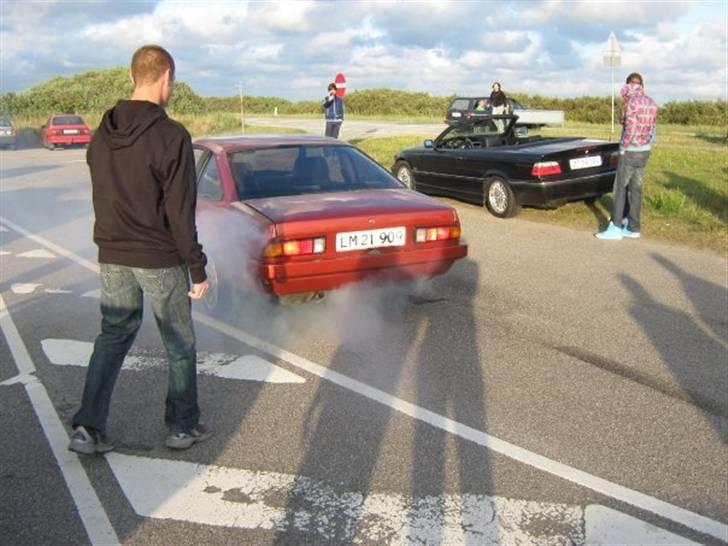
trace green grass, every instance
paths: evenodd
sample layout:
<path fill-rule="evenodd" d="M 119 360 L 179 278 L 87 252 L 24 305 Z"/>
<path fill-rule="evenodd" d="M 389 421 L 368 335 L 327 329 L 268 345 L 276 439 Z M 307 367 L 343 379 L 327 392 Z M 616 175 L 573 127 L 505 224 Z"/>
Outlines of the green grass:
<path fill-rule="evenodd" d="M 728 248 L 728 151 L 725 128 L 711 127 L 658 126 L 658 137 L 645 172 L 642 216 L 644 236 L 649 239 L 716 251 L 724 256 Z M 553 210 L 523 208 L 519 217 L 531 221 L 564 225 L 579 229 L 596 231 L 604 225 L 609 217 L 612 202 L 611 195 L 606 195 L 591 205 L 581 202 L 574 202 Z M 420 145 L 424 139 L 435 136 L 425 134 L 416 136 L 364 139 L 352 142 L 388 169 L 392 166 L 394 154 L 400 149 Z M 541 132 L 546 136 L 576 135 L 609 139 L 611 126 L 581 124 L 577 125 L 568 124 L 562 128 L 546 128 Z"/>

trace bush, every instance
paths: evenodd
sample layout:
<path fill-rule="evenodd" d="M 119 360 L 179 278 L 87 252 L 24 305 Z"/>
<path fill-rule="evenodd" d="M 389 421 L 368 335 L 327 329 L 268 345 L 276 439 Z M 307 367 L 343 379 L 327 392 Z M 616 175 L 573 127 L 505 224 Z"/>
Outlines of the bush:
<path fill-rule="evenodd" d="M 45 117 L 59 113 L 78 113 L 101 112 L 111 107 L 120 99 L 130 97 L 132 90 L 132 86 L 127 68 L 116 68 L 106 70 L 85 72 L 68 78 L 56 77 L 42 84 L 33 87 L 21 93 L 10 93 L 0 96 L 0 111 L 13 116 L 32 116 Z M 204 102 L 186 83 L 178 81 L 175 85 L 175 91 L 170 104 L 170 110 L 184 114 L 202 113 L 206 110 Z"/>
<path fill-rule="evenodd" d="M 119 99 L 129 97 L 133 90 L 126 67 L 104 70 L 90 71 L 69 77 L 56 77 L 20 93 L 10 93 L 0 96 L 0 111 L 12 116 L 45 117 L 57 113 L 100 113 L 114 105 Z M 426 93 L 383 88 L 354 91 L 346 95 L 346 113 L 367 116 L 405 116 L 441 119 L 453 96 L 432 96 Z M 567 121 L 605 124 L 611 121 L 611 97 L 553 98 L 514 92 L 508 94 L 529 108 L 564 110 Z M 712 101 L 671 101 L 660 109 L 660 123 L 721 126 L 728 125 L 728 112 L 725 100 Z M 172 114 L 190 115 L 208 112 L 240 113 L 240 96 L 200 98 L 185 82 L 178 82 L 169 108 Z M 322 114 L 321 100 L 290 101 L 282 98 L 262 96 L 244 96 L 245 112 L 251 114 L 271 114 L 277 107 L 279 114 Z M 615 119 L 620 116 L 622 104 L 618 98 L 615 102 Z"/>

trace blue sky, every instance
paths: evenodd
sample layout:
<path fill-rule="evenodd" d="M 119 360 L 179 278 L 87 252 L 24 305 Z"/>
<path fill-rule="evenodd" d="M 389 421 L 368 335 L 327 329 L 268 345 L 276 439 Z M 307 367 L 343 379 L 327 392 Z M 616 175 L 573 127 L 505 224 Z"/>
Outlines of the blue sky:
<path fill-rule="evenodd" d="M 503 84 L 503 90 L 562 97 L 610 94 L 611 71 L 603 65 L 602 56 L 610 31 L 615 33 L 622 48 L 622 64 L 614 72 L 618 83 L 631 71 L 643 72 L 648 93 L 661 103 L 671 100 L 726 98 L 728 91 L 728 2 L 708 0 L 681 1 L 449 0 L 228 1 L 132 0 L 63 1 L 3 0 L 0 4 L 0 92 L 20 91 L 58 75 L 70 75 L 82 71 L 128 65 L 132 52 L 143 43 L 159 43 L 176 56 L 178 77 L 203 96 L 235 95 L 242 80 L 246 94 L 276 96 L 292 99 L 318 99 L 338 71 L 346 74 L 349 90 L 383 87 L 427 92 L 436 95 L 485 93 L 495 79 Z"/>

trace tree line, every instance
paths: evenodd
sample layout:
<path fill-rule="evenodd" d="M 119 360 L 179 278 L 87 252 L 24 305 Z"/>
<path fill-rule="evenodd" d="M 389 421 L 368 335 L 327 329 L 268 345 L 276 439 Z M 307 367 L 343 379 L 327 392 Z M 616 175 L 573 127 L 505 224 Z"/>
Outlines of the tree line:
<path fill-rule="evenodd" d="M 114 105 L 116 101 L 131 94 L 132 88 L 126 67 L 103 70 L 90 71 L 67 77 L 56 77 L 20 93 L 7 93 L 0 96 L 0 113 L 12 116 L 43 117 L 58 113 L 78 113 L 101 112 Z M 454 96 L 433 96 L 426 93 L 382 88 L 356 91 L 347 94 L 345 102 L 347 113 L 368 116 L 404 116 L 437 118 L 442 117 Z M 568 121 L 596 123 L 609 123 L 611 119 L 611 97 L 596 97 L 558 98 L 512 92 L 511 96 L 529 108 L 563 110 Z M 707 101 L 671 101 L 660 107 L 660 122 L 673 124 L 726 126 L 728 122 L 727 104 L 725 100 Z M 221 112 L 236 113 L 240 111 L 240 99 L 238 95 L 227 97 L 203 97 L 194 92 L 185 82 L 176 81 L 174 94 L 169 108 L 174 113 L 191 115 Z M 278 97 L 246 96 L 243 101 L 246 114 L 271 114 L 276 108 L 279 115 L 319 114 L 323 111 L 319 100 L 292 101 Z"/>

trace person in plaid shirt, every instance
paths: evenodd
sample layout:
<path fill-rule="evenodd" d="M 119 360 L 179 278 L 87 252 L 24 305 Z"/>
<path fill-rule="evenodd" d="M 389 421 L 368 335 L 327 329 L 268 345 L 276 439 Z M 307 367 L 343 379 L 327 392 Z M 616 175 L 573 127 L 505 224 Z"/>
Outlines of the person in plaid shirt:
<path fill-rule="evenodd" d="M 613 192 L 613 205 L 611 219 L 606 229 L 596 234 L 596 238 L 618 240 L 624 237 L 633 238 L 640 238 L 640 222 L 643 176 L 655 136 L 657 113 L 657 104 L 644 93 L 642 76 L 633 72 L 627 79 L 620 92 L 624 102 L 624 107 L 622 119 L 623 127 L 619 151 L 620 157 Z"/>

